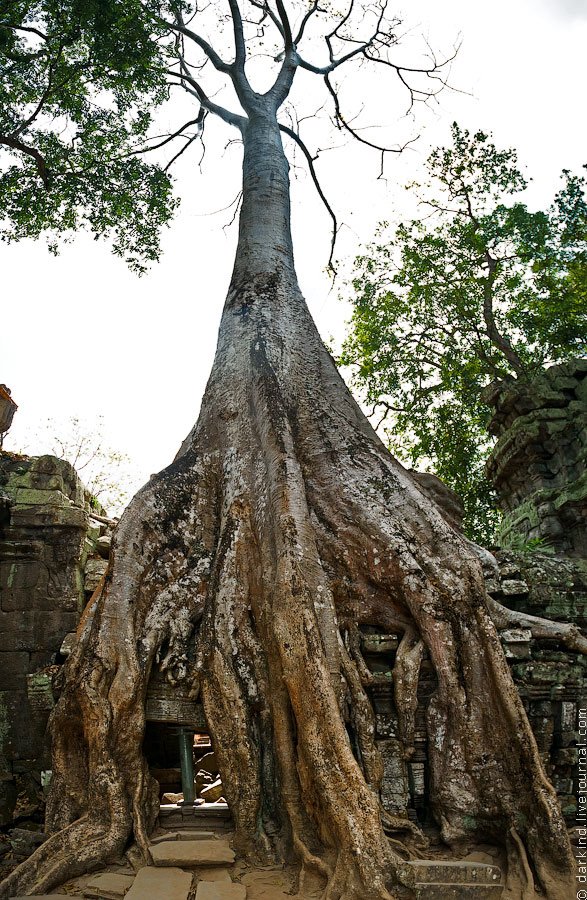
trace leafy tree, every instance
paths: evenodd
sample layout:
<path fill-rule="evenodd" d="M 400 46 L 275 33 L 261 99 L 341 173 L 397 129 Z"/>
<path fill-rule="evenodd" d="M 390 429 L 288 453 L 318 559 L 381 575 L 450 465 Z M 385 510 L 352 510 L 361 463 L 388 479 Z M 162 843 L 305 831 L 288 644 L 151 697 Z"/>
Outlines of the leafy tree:
<path fill-rule="evenodd" d="M 548 782 L 494 627 L 513 622 L 561 640 L 578 653 L 587 649 L 578 629 L 509 612 L 486 596 L 477 550 L 451 529 L 379 440 L 341 380 L 306 308 L 296 277 L 290 224 L 289 169 L 282 134 L 302 149 L 314 178 L 313 158 L 296 130 L 281 120 L 297 73 L 319 78 L 339 128 L 376 147 L 346 114 L 338 89 L 341 66 L 357 76 L 368 65 L 415 98 L 418 64 L 404 68 L 396 56 L 398 21 L 388 15 L 385 2 L 372 6 L 351 2 L 343 12 L 329 5 L 261 0 L 163 8 L 164 36 L 148 4 L 124 0 L 103 1 L 131 29 L 154 25 L 145 53 L 146 71 L 164 46 L 169 79 L 185 88 L 194 106 L 190 122 L 215 115 L 234 128 L 243 144 L 243 186 L 237 249 L 213 366 L 197 423 L 169 467 L 151 478 L 127 506 L 114 537 L 109 575 L 84 616 L 52 719 L 52 783 L 47 808 L 48 840 L 0 885 L 0 897 L 39 893 L 122 852 L 131 835 L 148 862 L 150 831 L 158 811 L 158 794 L 142 751 L 148 681 L 156 668 L 193 696 L 201 696 L 231 810 L 237 851 L 255 862 L 296 860 L 302 873 L 317 872 L 326 899 L 389 900 L 400 883 L 413 895 L 414 873 L 404 860 L 424 838 L 407 814 L 396 816 L 382 806 L 383 757 L 376 739 L 372 689 L 381 683 L 361 656 L 361 625 L 401 637 L 392 666 L 399 735 L 388 764 L 404 768 L 413 752 L 420 666 L 426 647 L 438 684 L 428 707 L 431 801 L 447 842 L 483 835 L 507 841 L 514 869 L 532 864 L 549 900 L 574 883 L 572 854 L 554 789 Z M 427 82 L 440 74 L 433 60 L 418 71 Z M 252 78 L 262 64 L 262 91 Z"/>
<path fill-rule="evenodd" d="M 157 40 L 159 4 L 127 0 L 115 2 L 89 0 L 0 0 L 0 149 L 5 151 L 0 177 L 0 236 L 4 242 L 46 234 L 52 251 L 57 251 L 58 240 L 84 226 L 96 237 L 111 237 L 114 252 L 121 256 L 137 271 L 144 271 L 145 262 L 159 258 L 159 228 L 169 220 L 175 208 L 170 177 L 162 167 L 145 161 L 139 154 L 149 144 L 147 140 L 153 111 L 168 95 L 164 50 Z"/>
<path fill-rule="evenodd" d="M 453 124 L 452 146 L 435 150 L 427 161 L 429 180 L 423 185 L 414 185 L 426 214 L 398 227 L 391 235 L 384 224 L 376 241 L 356 261 L 351 327 L 339 361 L 357 366 L 354 380 L 384 422 L 392 451 L 414 466 L 426 464 L 464 499 L 467 534 L 483 544 L 491 541 L 496 523 L 495 502 L 484 474 L 484 462 L 491 445 L 486 426 L 488 414 L 481 391 L 492 379 L 527 378 L 548 363 L 584 353 L 587 349 L 587 208 L 584 178 L 563 171 L 563 184 L 549 210 L 533 212 L 515 196 L 527 187 L 513 150 L 498 150 L 485 133 L 472 134 Z"/>

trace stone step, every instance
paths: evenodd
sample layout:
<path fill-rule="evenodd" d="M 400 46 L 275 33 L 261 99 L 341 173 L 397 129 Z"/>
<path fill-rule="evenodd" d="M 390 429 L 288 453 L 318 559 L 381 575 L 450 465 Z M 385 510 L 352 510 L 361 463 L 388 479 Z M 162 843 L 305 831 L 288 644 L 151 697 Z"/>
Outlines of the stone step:
<path fill-rule="evenodd" d="M 150 851 L 155 866 L 168 866 L 189 867 L 233 864 L 236 856 L 226 840 L 219 839 L 208 840 L 166 841 L 151 846 Z"/>
<path fill-rule="evenodd" d="M 500 900 L 505 886 L 501 884 L 473 883 L 426 883 L 416 883 L 416 900 Z"/>
<path fill-rule="evenodd" d="M 214 883 L 202 881 L 198 883 L 196 895 L 196 900 L 246 900 L 247 894 L 247 890 L 245 886 L 240 884 L 221 882 Z"/>
<path fill-rule="evenodd" d="M 415 872 L 416 883 L 456 883 L 498 885 L 501 881 L 501 871 L 498 866 L 464 860 L 419 860 L 409 862 Z"/>
<path fill-rule="evenodd" d="M 188 900 L 192 890 L 192 873 L 183 871 L 178 868 L 170 868 L 160 869 L 149 866 L 140 869 L 135 878 L 133 885 L 125 896 L 125 900 Z"/>
<path fill-rule="evenodd" d="M 216 834 L 212 831 L 206 831 L 199 829 L 192 829 L 190 830 L 179 830 L 169 831 L 151 838 L 151 844 L 156 844 L 165 841 L 190 840 L 216 840 Z"/>

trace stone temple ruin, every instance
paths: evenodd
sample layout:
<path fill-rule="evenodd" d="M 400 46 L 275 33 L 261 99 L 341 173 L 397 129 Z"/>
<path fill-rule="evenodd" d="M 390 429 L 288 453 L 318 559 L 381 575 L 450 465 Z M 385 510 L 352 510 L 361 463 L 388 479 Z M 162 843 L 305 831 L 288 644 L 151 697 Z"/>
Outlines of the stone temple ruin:
<path fill-rule="evenodd" d="M 92 506 L 88 494 L 70 464 L 49 456 L 30 458 L 0 453 L 0 809 L 0 877 L 42 839 L 43 802 L 51 766 L 45 727 L 59 692 L 60 669 L 70 651 L 81 612 L 107 569 L 112 523 Z M 507 607 L 587 627 L 587 360 L 551 367 L 534 385 L 504 384 L 492 387 L 486 397 L 494 409 L 490 430 L 499 437 L 488 464 L 488 471 L 506 514 L 504 531 L 516 550 L 495 550 L 500 575 L 487 571 L 487 591 Z M 557 791 L 569 827 L 576 823 L 578 774 L 578 709 L 587 707 L 587 658 L 564 649 L 553 640 L 535 640 L 524 628 L 501 631 L 503 647 L 532 726 L 547 773 Z M 222 785 L 202 706 L 155 671 L 149 686 L 144 753 L 161 788 L 161 815 L 178 827 L 203 806 L 213 823 L 222 829 L 231 816 L 222 795 Z M 398 751 L 399 735 L 391 675 L 399 636 L 364 627 L 361 632 L 362 652 L 373 677 L 370 688 L 376 714 L 376 739 L 386 767 L 381 791 L 384 809 L 425 825 L 431 821 L 425 712 L 435 685 L 432 667 L 424 661 L 418 695 L 415 754 L 405 762 Z M 458 525 L 458 502 L 426 475 L 419 479 L 422 488 Z M 0 420 L 6 423 L 15 406 L 7 390 L 0 392 Z M 537 537 L 543 544 L 527 544 Z"/>

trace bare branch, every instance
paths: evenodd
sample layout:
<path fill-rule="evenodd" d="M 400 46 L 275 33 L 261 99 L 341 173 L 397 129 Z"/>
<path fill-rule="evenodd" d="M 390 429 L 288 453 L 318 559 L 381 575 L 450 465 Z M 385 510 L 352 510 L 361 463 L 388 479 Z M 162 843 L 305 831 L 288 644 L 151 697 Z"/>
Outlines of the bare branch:
<path fill-rule="evenodd" d="M 244 75 L 244 67 L 246 59 L 246 50 L 243 27 L 241 12 L 238 4 L 238 0 L 228 0 L 232 17 L 234 38 L 235 42 L 235 69 Z"/>
<path fill-rule="evenodd" d="M 170 169 L 173 164 L 191 145 L 196 139 L 200 137 L 200 132 L 199 132 L 189 137 L 184 146 L 178 151 L 164 167 L 163 171 L 166 172 Z"/>
<path fill-rule="evenodd" d="M 382 177 L 383 171 L 383 155 L 386 153 L 401 153 L 406 147 L 415 142 L 417 138 L 408 141 L 400 147 L 394 148 L 379 145 L 360 136 L 357 131 L 347 122 L 342 113 L 338 96 L 327 74 L 324 78 L 325 83 L 330 94 L 333 99 L 335 110 L 335 119 L 338 127 L 347 131 L 359 142 L 379 151 L 382 155 L 382 160 L 380 177 Z"/>
<path fill-rule="evenodd" d="M 263 16 L 258 24 L 260 24 L 267 18 L 269 18 L 278 30 L 282 38 L 285 38 L 283 25 L 280 19 L 271 8 L 266 0 L 249 0 L 250 3 L 256 8 L 263 12 Z"/>
<path fill-rule="evenodd" d="M 310 18 L 317 12 L 321 12 L 318 0 L 314 0 L 313 4 L 306 13 L 303 18 L 298 31 L 295 37 L 294 41 L 294 45 L 298 45 L 301 41 L 303 37 L 306 26 Z"/>
<path fill-rule="evenodd" d="M 283 29 L 284 46 L 286 54 L 292 50 L 293 46 L 293 39 L 290 22 L 284 5 L 283 0 L 276 0 L 276 4 Z"/>
<path fill-rule="evenodd" d="M 188 38 L 203 50 L 209 60 L 218 71 L 228 74 L 232 74 L 232 65 L 223 61 L 211 44 L 202 37 L 184 25 L 182 21 L 178 18 L 176 23 L 165 21 L 164 24 L 171 29 L 180 33 Z"/>
<path fill-rule="evenodd" d="M 194 119 L 187 122 L 174 132 L 166 136 L 163 140 L 156 144 L 134 151 L 130 155 L 137 155 L 161 148 L 175 139 L 180 136 L 187 137 L 183 133 L 187 128 L 193 125 L 197 127 L 199 126 L 198 137 L 200 132 L 206 112 L 206 110 L 202 107 L 196 119 Z"/>
<path fill-rule="evenodd" d="M 336 271 L 333 264 L 333 258 L 338 230 L 338 225 L 336 216 L 323 191 L 316 173 L 314 165 L 314 160 L 305 144 L 299 135 L 292 129 L 280 123 L 279 129 L 295 141 L 302 151 L 307 161 L 311 176 L 318 193 L 332 220 L 333 226 L 331 242 L 331 248 L 328 263 L 328 267 L 334 274 Z"/>
<path fill-rule="evenodd" d="M 180 58 L 179 62 L 181 69 L 179 73 L 171 69 L 167 70 L 168 74 L 177 78 L 183 87 L 197 98 L 202 106 L 208 111 L 216 115 L 228 124 L 232 125 L 242 131 L 246 124 L 246 118 L 228 110 L 224 107 L 213 102 L 206 94 L 203 89 L 195 79 L 190 74 L 184 61 Z"/>

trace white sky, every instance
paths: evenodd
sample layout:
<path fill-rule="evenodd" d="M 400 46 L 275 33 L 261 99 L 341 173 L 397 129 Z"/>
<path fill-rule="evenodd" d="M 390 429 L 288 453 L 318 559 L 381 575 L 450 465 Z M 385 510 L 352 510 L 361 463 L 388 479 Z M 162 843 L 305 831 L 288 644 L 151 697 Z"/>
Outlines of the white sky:
<path fill-rule="evenodd" d="M 42 419 L 78 416 L 93 424 L 102 415 L 108 442 L 133 458 L 137 488 L 151 473 L 167 465 L 195 420 L 213 358 L 218 323 L 232 265 L 237 226 L 224 229 L 231 212 L 211 214 L 233 202 L 239 187 L 239 151 L 235 146 L 223 151 L 232 134 L 219 122 L 207 120 L 207 153 L 202 174 L 190 160 L 175 170 L 183 207 L 165 236 L 163 260 L 139 280 L 105 245 L 80 236 L 55 259 L 40 241 L 0 247 L 0 381 L 8 385 L 19 408 L 4 448 L 14 450 L 28 442 L 31 453 L 48 449 L 40 442 L 30 448 L 30 437 Z M 460 32 L 463 43 L 452 70 L 451 83 L 469 94 L 445 92 L 432 112 L 421 108 L 415 120 L 397 121 L 397 135 L 421 134 L 414 148 L 386 162 L 387 182 L 377 181 L 378 159 L 349 148 L 325 153 L 317 163 L 330 199 L 345 227 L 341 233 L 338 254 L 348 262 L 382 219 L 396 220 L 408 203 L 402 185 L 419 176 L 430 148 L 448 141 L 450 124 L 455 117 L 463 127 L 491 131 L 498 147 L 515 147 L 533 180 L 527 199 L 530 204 L 547 205 L 553 197 L 563 166 L 577 171 L 587 161 L 585 103 L 585 48 L 587 44 L 587 0 L 494 0 L 490 3 L 461 0 L 404 0 L 397 7 L 414 26 L 413 36 L 424 34 L 435 48 L 448 50 Z M 293 182 L 293 223 L 297 265 L 303 290 L 323 336 L 341 338 L 349 309 L 338 299 L 344 279 L 332 290 L 324 272 L 329 246 L 329 221 L 305 175 Z M 363 100 L 373 122 L 394 105 L 395 85 L 380 78 Z"/>

